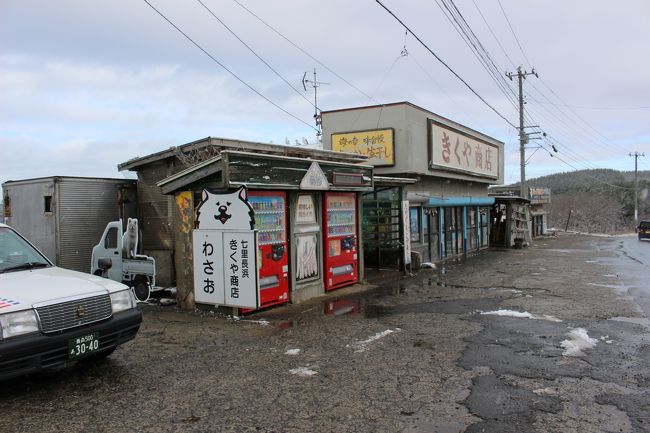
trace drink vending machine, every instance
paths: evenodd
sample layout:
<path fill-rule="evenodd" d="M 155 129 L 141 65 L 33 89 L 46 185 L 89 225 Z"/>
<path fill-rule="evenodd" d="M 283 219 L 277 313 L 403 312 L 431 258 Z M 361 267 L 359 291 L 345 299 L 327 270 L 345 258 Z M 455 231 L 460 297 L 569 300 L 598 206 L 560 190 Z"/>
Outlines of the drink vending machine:
<path fill-rule="evenodd" d="M 261 308 L 288 302 L 289 298 L 288 260 L 286 204 L 286 193 L 271 191 L 249 191 L 248 201 L 253 208 L 255 217 L 255 227 L 258 231 L 259 256 L 260 268 L 259 274 L 260 292 L 260 304 Z"/>
<path fill-rule="evenodd" d="M 331 290 L 356 283 L 358 278 L 357 215 L 355 193 L 325 193 L 325 204 L 323 208 L 325 265 L 325 290 Z"/>

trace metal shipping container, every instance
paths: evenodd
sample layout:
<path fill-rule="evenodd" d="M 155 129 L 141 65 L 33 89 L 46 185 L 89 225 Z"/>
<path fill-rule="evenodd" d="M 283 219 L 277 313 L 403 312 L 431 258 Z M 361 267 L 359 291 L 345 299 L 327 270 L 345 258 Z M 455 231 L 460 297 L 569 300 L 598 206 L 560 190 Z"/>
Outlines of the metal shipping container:
<path fill-rule="evenodd" d="M 2 183 L 5 218 L 5 223 L 13 227 L 29 239 L 49 258 L 61 267 L 88 273 L 90 269 L 92 247 L 99 241 L 107 223 L 122 218 L 124 222 L 129 217 L 137 217 L 137 192 L 135 180 L 120 179 L 70 177 L 57 176 L 51 177 L 13 181 Z"/>

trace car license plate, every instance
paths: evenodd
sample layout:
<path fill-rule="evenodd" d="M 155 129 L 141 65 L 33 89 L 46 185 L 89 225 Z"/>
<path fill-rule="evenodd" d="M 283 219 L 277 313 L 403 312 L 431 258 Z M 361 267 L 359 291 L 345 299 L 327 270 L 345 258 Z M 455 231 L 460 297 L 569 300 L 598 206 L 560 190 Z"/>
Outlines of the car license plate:
<path fill-rule="evenodd" d="M 68 348 L 68 352 L 69 358 L 77 358 L 97 352 L 99 348 L 99 333 L 93 333 L 91 334 L 85 335 L 73 338 L 69 340 Z"/>

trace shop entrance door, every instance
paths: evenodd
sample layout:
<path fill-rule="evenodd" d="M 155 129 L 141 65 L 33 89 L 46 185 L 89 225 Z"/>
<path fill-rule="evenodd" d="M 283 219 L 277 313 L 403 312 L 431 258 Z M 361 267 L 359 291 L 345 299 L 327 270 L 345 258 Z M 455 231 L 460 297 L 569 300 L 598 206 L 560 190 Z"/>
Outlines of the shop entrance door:
<path fill-rule="evenodd" d="M 364 248 L 364 263 L 366 268 L 380 268 L 399 269 L 403 262 L 400 238 L 401 234 L 401 187 L 391 187 L 363 194 L 362 201 L 363 210 L 362 215 L 363 244 Z"/>

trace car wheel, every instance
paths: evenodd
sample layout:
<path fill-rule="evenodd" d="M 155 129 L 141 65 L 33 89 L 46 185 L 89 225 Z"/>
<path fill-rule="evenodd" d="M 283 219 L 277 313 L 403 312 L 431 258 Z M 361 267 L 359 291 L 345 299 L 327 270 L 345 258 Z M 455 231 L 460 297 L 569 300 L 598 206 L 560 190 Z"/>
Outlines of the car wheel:
<path fill-rule="evenodd" d="M 150 295 L 150 288 L 146 277 L 139 276 L 134 279 L 133 292 L 136 298 L 140 302 L 145 302 L 149 299 Z"/>

